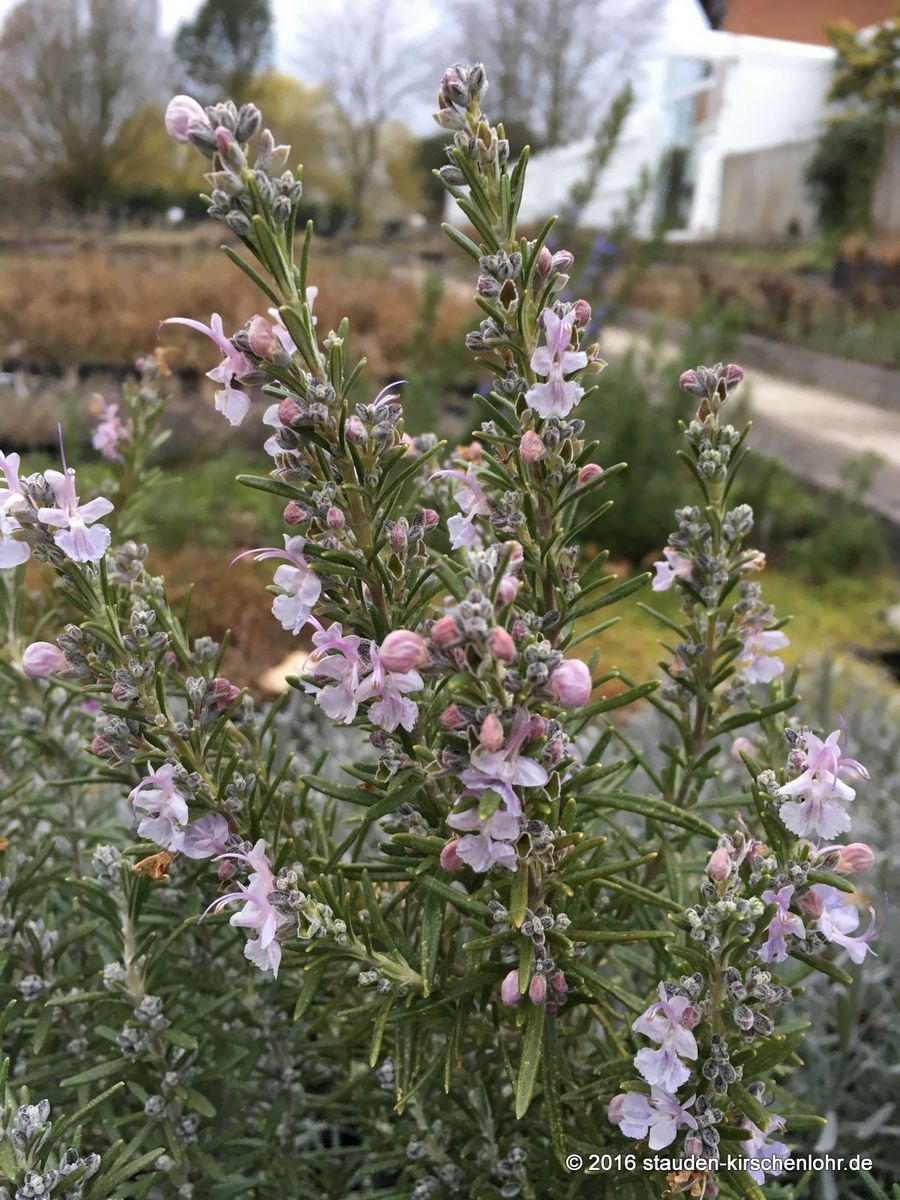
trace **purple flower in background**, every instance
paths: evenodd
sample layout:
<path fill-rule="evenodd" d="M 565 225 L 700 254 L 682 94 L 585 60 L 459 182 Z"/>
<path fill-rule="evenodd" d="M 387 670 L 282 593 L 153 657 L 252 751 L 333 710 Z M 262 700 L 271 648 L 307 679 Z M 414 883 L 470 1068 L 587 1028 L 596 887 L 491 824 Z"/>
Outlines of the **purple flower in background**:
<path fill-rule="evenodd" d="M 289 919 L 272 905 L 269 898 L 275 889 L 275 880 L 265 852 L 265 840 L 258 840 L 249 852 L 230 853 L 220 857 L 246 862 L 252 869 L 246 885 L 239 885 L 239 890 L 215 900 L 208 911 L 216 911 L 228 904 L 237 903 L 243 905 L 242 910 L 231 915 L 229 924 L 247 930 L 256 935 L 246 942 L 244 953 L 246 958 L 264 972 L 270 972 L 277 977 L 282 951 L 276 936 L 278 928 Z"/>
<path fill-rule="evenodd" d="M 693 563 L 691 559 L 670 547 L 666 547 L 663 551 L 663 558 L 653 563 L 656 573 L 652 583 L 652 591 L 664 591 L 669 590 L 677 578 L 689 580 L 693 573 Z"/>
<path fill-rule="evenodd" d="M 81 506 L 76 490 L 75 471 L 71 468 L 65 468 L 63 472 L 46 470 L 44 478 L 51 488 L 57 503 L 56 507 L 39 508 L 38 515 L 39 521 L 57 528 L 54 540 L 57 546 L 75 562 L 97 562 L 102 558 L 110 543 L 111 537 L 109 529 L 101 525 L 90 526 L 113 510 L 113 504 L 106 498 L 100 496 Z"/>
<path fill-rule="evenodd" d="M 696 1040 L 691 1030 L 700 1016 L 687 997 L 676 995 L 669 998 L 664 984 L 660 983 L 658 989 L 659 1000 L 648 1008 L 633 1024 L 632 1029 L 659 1044 L 659 1050 L 643 1049 L 635 1055 L 634 1064 L 647 1083 L 659 1086 L 672 1094 L 690 1077 L 691 1071 L 681 1060 L 680 1056 L 692 1060 L 696 1060 L 698 1052 Z"/>
<path fill-rule="evenodd" d="M 695 1096 L 682 1103 L 674 1096 L 659 1086 L 653 1086 L 649 1097 L 641 1092 L 628 1092 L 615 1096 L 608 1107 L 608 1115 L 610 1122 L 618 1127 L 624 1136 L 640 1140 L 649 1136 L 649 1147 L 656 1152 L 672 1144 L 680 1128 L 698 1129 L 697 1121 L 687 1110 L 694 1104 Z"/>
<path fill-rule="evenodd" d="M 215 396 L 215 409 L 225 415 L 232 426 L 240 425 L 249 409 L 250 401 L 246 393 L 232 386 L 233 382 L 251 374 L 254 368 L 242 352 L 225 336 L 222 320 L 219 314 L 215 313 L 211 317 L 210 326 L 189 318 L 170 318 L 163 321 L 162 325 L 174 324 L 188 327 L 205 335 L 216 344 L 223 356 L 219 365 L 206 373 L 208 378 L 222 386 Z"/>
<path fill-rule="evenodd" d="M 840 773 L 848 773 L 857 778 L 868 779 L 868 773 L 863 765 L 856 760 L 844 756 L 838 744 L 841 734 L 841 730 L 835 730 L 824 740 L 809 731 L 803 733 L 803 747 L 806 757 L 804 771 L 781 788 L 780 795 L 790 797 L 789 802 L 782 804 L 778 814 L 786 828 L 800 837 L 831 839 L 851 828 L 851 818 L 842 805 L 855 799 L 855 790 L 839 778 Z"/>
<path fill-rule="evenodd" d="M 310 621 L 313 607 L 318 600 L 322 589 L 321 581 L 302 555 L 307 540 L 301 536 L 292 536 L 284 534 L 284 549 L 273 547 L 256 548 L 240 553 L 231 563 L 252 555 L 255 561 L 282 558 L 288 561 L 276 569 L 273 581 L 283 592 L 273 600 L 272 611 L 286 631 L 297 636 Z"/>
<path fill-rule="evenodd" d="M 781 630 L 764 630 L 756 624 L 745 637 L 739 659 L 744 676 L 751 683 L 769 683 L 784 672 L 784 662 L 779 658 L 773 656 L 773 652 L 789 645 L 789 640 Z"/>
<path fill-rule="evenodd" d="M 474 525 L 475 518 L 479 516 L 488 516 L 490 511 L 485 494 L 478 480 L 474 465 L 470 463 L 465 473 L 459 470 L 443 470 L 433 473 L 431 479 L 443 477 L 456 478 L 460 483 L 460 488 L 456 491 L 455 499 L 463 514 L 454 516 L 448 519 L 448 529 L 451 539 L 451 549 L 478 544 L 479 537 Z"/>
<path fill-rule="evenodd" d="M 139 836 L 149 839 L 166 850 L 177 851 L 182 849 L 184 837 L 184 827 L 189 815 L 186 801 L 176 787 L 173 764 L 165 763 L 156 771 L 151 765 L 148 775 L 130 793 L 129 798 L 136 812 L 144 814 L 138 825 Z"/>
<path fill-rule="evenodd" d="M 787 885 L 776 892 L 771 889 L 764 891 L 761 898 L 767 904 L 777 904 L 777 910 L 768 927 L 766 941 L 758 951 L 758 956 L 762 962 L 783 962 L 787 957 L 788 952 L 786 938 L 789 934 L 802 939 L 806 931 L 800 916 L 788 911 L 794 892 L 793 885 Z"/>
<path fill-rule="evenodd" d="M 194 859 L 204 859 L 223 854 L 227 849 L 230 838 L 228 823 L 225 817 L 220 814 L 213 813 L 200 818 L 185 826 L 181 851 L 186 857 Z"/>
<path fill-rule="evenodd" d="M 489 789 L 496 791 L 502 798 L 509 812 L 514 816 L 520 816 L 522 811 L 521 802 L 514 788 L 519 787 L 539 787 L 547 783 L 549 777 L 545 768 L 534 760 L 521 754 L 521 748 L 530 731 L 531 717 L 525 709 L 518 709 L 506 746 L 496 751 L 490 751 L 480 748 L 473 752 L 470 759 L 470 766 L 461 772 L 460 778 L 468 793 L 478 795 Z"/>
<path fill-rule="evenodd" d="M 519 819 L 507 811 L 498 810 L 485 820 L 479 818 L 477 808 L 473 807 L 463 812 L 449 814 L 447 824 L 459 831 L 466 831 L 469 835 L 459 839 L 456 849 L 458 856 L 475 871 L 481 873 L 487 872 L 494 866 L 501 866 L 515 872 L 517 865 L 515 843 L 519 836 Z"/>
<path fill-rule="evenodd" d="M 864 933 L 852 937 L 860 922 L 860 911 L 852 897 L 829 885 L 816 884 L 810 890 L 818 899 L 821 909 L 818 919 L 818 929 L 828 941 L 846 950 L 854 963 L 860 964 L 872 948 L 868 944 L 877 934 L 877 923 L 874 910 L 870 905 L 866 906 L 870 919 L 869 925 Z"/>
<path fill-rule="evenodd" d="M 575 381 L 566 381 L 563 376 L 585 368 L 588 360 L 586 352 L 571 349 L 574 327 L 574 318 L 570 310 L 561 316 L 550 309 L 545 309 L 540 316 L 546 338 L 546 344 L 534 350 L 531 360 L 531 368 L 539 375 L 547 376 L 547 381 L 534 383 L 525 395 L 525 402 L 542 417 L 565 417 L 584 395 L 584 389 Z"/>
<path fill-rule="evenodd" d="M 92 437 L 93 448 L 104 457 L 112 461 L 121 462 L 123 457 L 119 451 L 121 444 L 130 440 L 131 432 L 129 425 L 120 418 L 118 403 L 108 401 L 102 397 L 98 397 L 100 406 L 99 413 L 100 419 L 94 430 Z"/>

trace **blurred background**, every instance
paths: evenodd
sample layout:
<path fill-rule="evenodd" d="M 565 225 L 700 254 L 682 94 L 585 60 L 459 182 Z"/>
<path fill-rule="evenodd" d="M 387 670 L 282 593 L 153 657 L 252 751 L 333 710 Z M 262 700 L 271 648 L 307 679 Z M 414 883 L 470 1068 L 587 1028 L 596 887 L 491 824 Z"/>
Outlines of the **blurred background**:
<path fill-rule="evenodd" d="M 522 214 L 526 233 L 558 212 L 554 243 L 577 254 L 570 292 L 592 303 L 594 333 L 610 363 L 586 419 L 605 463 L 626 460 L 632 468 L 608 485 L 617 507 L 586 535 L 585 552 L 609 544 L 622 573 L 646 567 L 665 543 L 673 508 L 692 496 L 677 463 L 678 420 L 689 413 L 676 376 L 697 361 L 737 360 L 748 369 L 745 404 L 757 458 L 742 488 L 758 512 L 758 543 L 769 555 L 768 594 L 780 612 L 795 612 L 791 661 L 832 653 L 864 665 L 890 688 L 900 671 L 900 595 L 893 566 L 900 543 L 900 119 L 900 29 L 894 0 L 464 0 L 450 7 L 433 0 L 0 0 L 0 445 L 49 459 L 62 418 L 72 449 L 102 483 L 104 464 L 90 446 L 100 395 L 110 402 L 137 356 L 154 350 L 161 318 L 221 313 L 227 330 L 239 328 L 264 302 L 218 250 L 227 229 L 204 218 L 202 160 L 167 137 L 161 116 L 172 92 L 256 102 L 304 170 L 304 205 L 317 230 L 312 269 L 321 329 L 349 314 L 355 352 L 369 359 L 369 388 L 402 378 L 409 430 L 433 428 L 464 444 L 477 423 L 470 396 L 487 383 L 472 367 L 463 336 L 477 321 L 467 264 L 439 230 L 445 204 L 431 172 L 443 163 L 443 135 L 430 119 L 437 82 L 448 62 L 484 59 L 491 82 L 487 110 L 504 122 L 514 150 L 529 142 L 534 153 Z M 266 497 L 234 488 L 234 474 L 259 468 L 262 401 L 237 432 L 212 411 L 207 340 L 168 328 L 173 430 L 162 464 L 179 487 L 159 489 L 146 515 L 155 556 L 176 592 L 196 581 L 195 618 L 215 636 L 232 627 L 231 670 L 261 691 L 293 645 L 260 606 L 253 567 L 222 573 L 233 552 L 278 534 L 279 514 Z M 603 654 L 636 675 L 652 672 L 659 652 L 654 624 L 637 607 Z"/>
<path fill-rule="evenodd" d="M 212 410 L 211 344 L 183 330 L 156 331 L 164 317 L 221 315 L 232 332 L 266 304 L 218 249 L 228 230 L 204 218 L 202 160 L 166 136 L 162 114 L 172 93 L 255 102 L 304 168 L 304 214 L 317 225 L 311 269 L 320 331 L 350 315 L 353 353 L 368 357 L 367 395 L 400 378 L 410 432 L 433 429 L 465 446 L 478 422 L 471 396 L 486 385 L 463 341 L 478 320 L 469 265 L 438 228 L 448 213 L 431 171 L 443 164 L 443 136 L 430 119 L 439 77 L 450 61 L 484 60 L 491 83 L 486 109 L 505 124 L 514 155 L 526 142 L 534 149 L 522 214 L 526 234 L 558 212 L 553 245 L 576 253 L 569 294 L 588 299 L 607 368 L 584 416 L 603 463 L 630 463 L 605 489 L 616 507 L 584 535 L 585 557 L 608 545 L 621 575 L 647 567 L 665 544 L 674 508 L 696 497 L 675 455 L 690 402 L 676 387 L 680 371 L 699 362 L 740 361 L 747 372 L 740 405 L 754 423 L 740 497 L 757 510 L 756 544 L 767 553 L 766 594 L 780 615 L 794 613 L 786 661 L 807 666 L 798 718 L 830 730 L 845 715 L 873 781 L 858 801 L 854 834 L 878 847 L 872 900 L 896 888 L 900 851 L 896 795 L 900 779 L 900 590 L 896 570 L 900 540 L 900 23 L 892 0 L 367 0 L 0 0 L 0 447 L 25 453 L 35 469 L 56 459 L 56 422 L 64 423 L 70 458 L 99 490 L 109 467 L 91 444 L 103 403 L 113 403 L 136 358 L 164 344 L 171 369 L 171 436 L 159 458 L 163 474 L 142 514 L 154 564 L 177 597 L 193 585 L 193 626 L 217 638 L 231 628 L 226 673 L 262 695 L 280 688 L 296 644 L 265 611 L 266 565 L 226 567 L 236 552 L 280 537 L 280 510 L 270 497 L 235 486 L 235 474 L 262 470 L 262 397 L 237 431 Z M 874 959 L 841 998 L 810 992 L 817 1027 L 794 1085 L 829 1117 L 818 1150 L 874 1150 L 883 1180 L 898 1177 L 896 941 L 883 930 Z M 638 606 L 640 594 L 620 605 L 624 619 L 600 641 L 602 662 L 642 679 L 657 673 L 659 625 Z M 825 1200 L 847 1195 L 844 1179 L 825 1173 L 815 1182 Z M 635 737 L 652 737 L 652 711 L 630 714 Z"/>

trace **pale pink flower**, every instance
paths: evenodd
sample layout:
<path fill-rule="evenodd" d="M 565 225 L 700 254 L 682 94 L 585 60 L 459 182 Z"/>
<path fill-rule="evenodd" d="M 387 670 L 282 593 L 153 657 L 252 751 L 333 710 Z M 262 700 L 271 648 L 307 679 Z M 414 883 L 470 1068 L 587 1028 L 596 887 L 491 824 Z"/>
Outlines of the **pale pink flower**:
<path fill-rule="evenodd" d="M 527 430 L 522 436 L 520 440 L 519 449 L 522 460 L 527 463 L 533 463 L 539 460 L 545 449 L 544 443 L 538 434 L 532 430 Z"/>
<path fill-rule="evenodd" d="M 487 642 L 488 648 L 492 656 L 507 664 L 513 662 L 517 653 L 515 643 L 509 632 L 501 627 L 495 627 L 489 634 Z"/>
<path fill-rule="evenodd" d="M 523 787 L 540 787 L 547 783 L 549 777 L 545 768 L 535 760 L 521 754 L 521 749 L 529 734 L 531 719 L 526 710 L 518 709 L 506 747 L 495 751 L 490 751 L 480 748 L 475 750 L 470 757 L 470 765 L 460 773 L 460 778 L 466 789 L 466 794 L 478 795 L 490 789 L 497 792 L 502 798 L 509 813 L 517 818 L 522 812 L 521 801 L 515 789 Z"/>
<path fill-rule="evenodd" d="M 169 851 L 181 851 L 184 839 L 184 827 L 189 815 L 187 803 L 177 788 L 174 778 L 174 768 L 172 764 L 166 763 L 157 769 L 149 766 L 149 773 L 130 793 L 129 798 L 136 812 L 144 814 L 138 825 L 137 833 Z"/>
<path fill-rule="evenodd" d="M 227 904 L 237 903 L 243 905 L 242 910 L 231 915 L 230 924 L 256 934 L 245 945 L 244 956 L 263 972 L 270 972 L 277 977 L 282 954 L 281 946 L 277 939 L 277 931 L 289 919 L 271 904 L 269 898 L 275 889 L 275 879 L 266 855 L 265 840 L 258 840 L 249 852 L 228 854 L 221 857 L 246 862 L 252 869 L 246 885 L 241 884 L 237 891 L 217 899 L 209 908 L 215 912 Z"/>
<path fill-rule="evenodd" d="M 212 813 L 191 822 L 185 828 L 180 852 L 190 859 L 204 859 L 223 854 L 227 849 L 230 839 L 229 827 L 226 818 L 222 814 Z"/>
<path fill-rule="evenodd" d="M 100 397 L 100 419 L 94 430 L 92 437 L 93 448 L 104 457 L 112 461 L 121 462 L 122 458 L 119 448 L 123 443 L 130 440 L 131 432 L 128 423 L 123 421 L 119 415 L 119 405 Z"/>
<path fill-rule="evenodd" d="M 585 352 L 571 349 L 576 319 L 570 310 L 560 316 L 551 309 L 545 309 L 540 316 L 545 333 L 546 344 L 534 350 L 531 360 L 531 368 L 536 374 L 548 377 L 546 381 L 533 384 L 525 395 L 526 404 L 544 418 L 565 417 L 584 395 L 584 389 L 574 380 L 566 381 L 565 376 L 586 367 L 588 359 Z"/>
<path fill-rule="evenodd" d="M 784 1129 L 786 1124 L 783 1118 L 775 1114 L 770 1114 L 768 1129 L 766 1135 L 747 1117 L 744 1121 L 744 1128 L 750 1132 L 752 1136 L 741 1143 L 740 1155 L 746 1159 L 761 1160 L 772 1160 L 772 1164 L 764 1170 L 761 1166 L 757 1168 L 750 1167 L 747 1172 L 758 1185 L 764 1185 L 766 1173 L 773 1176 L 782 1174 L 783 1168 L 775 1165 L 774 1160 L 786 1160 L 792 1157 L 789 1147 L 780 1141 L 770 1140 L 771 1135 Z"/>
<path fill-rule="evenodd" d="M 628 1092 L 615 1096 L 608 1107 L 608 1118 L 612 1124 L 617 1125 L 624 1136 L 639 1140 L 649 1137 L 649 1147 L 656 1152 L 672 1144 L 680 1128 L 698 1129 L 697 1121 L 687 1110 L 694 1104 L 695 1096 L 682 1103 L 661 1086 L 653 1086 L 649 1097 L 639 1092 Z"/>
<path fill-rule="evenodd" d="M 359 702 L 376 699 L 366 713 L 372 722 L 389 732 L 393 732 L 399 725 L 409 733 L 414 728 L 418 715 L 418 705 L 407 698 L 409 694 L 422 690 L 424 683 L 417 670 L 391 671 L 386 669 L 379 653 L 373 644 L 370 648 L 371 673 L 363 682 L 358 691 Z"/>
<path fill-rule="evenodd" d="M 184 144 L 189 142 L 188 131 L 191 123 L 195 121 L 209 127 L 209 120 L 202 106 L 194 98 L 180 93 L 170 100 L 165 113 L 165 126 L 168 133 L 178 142 Z"/>
<path fill-rule="evenodd" d="M 30 547 L 25 543 L 12 540 L 12 534 L 21 528 L 19 522 L 12 516 L 15 512 L 28 507 L 29 502 L 23 491 L 19 475 L 21 460 L 19 454 L 14 452 L 6 454 L 0 450 L 0 568 L 12 567 L 18 565 L 29 557 L 31 552 Z"/>
<path fill-rule="evenodd" d="M 419 635 L 409 629 L 392 630 L 382 642 L 379 651 L 380 659 L 385 668 L 392 672 L 404 672 L 427 665 L 430 658 L 426 641 Z"/>
<path fill-rule="evenodd" d="M 528 991 L 529 998 L 532 1004 L 537 1005 L 543 1004 L 546 998 L 547 985 L 545 976 L 542 974 L 535 974 L 531 980 Z"/>
<path fill-rule="evenodd" d="M 802 938 L 806 932 L 800 916 L 788 911 L 794 892 L 793 885 L 787 885 L 776 892 L 770 888 L 764 891 L 761 898 L 765 904 L 776 904 L 777 910 L 768 927 L 766 942 L 758 949 L 758 956 L 762 962 L 782 962 L 787 958 L 788 952 L 786 937 L 791 936 Z"/>
<path fill-rule="evenodd" d="M 742 650 L 738 659 L 745 677 L 751 683 L 769 683 L 784 672 L 784 662 L 779 658 L 773 656 L 773 652 L 789 645 L 789 640 L 781 630 L 764 630 L 761 626 L 757 625 L 752 628 L 744 639 Z"/>
<path fill-rule="evenodd" d="M 231 564 L 251 555 L 255 561 L 283 558 L 288 561 L 276 569 L 273 580 L 274 584 L 281 589 L 281 593 L 273 600 L 272 611 L 285 630 L 297 636 L 311 620 L 313 606 L 317 603 L 322 589 L 321 581 L 302 554 L 307 540 L 300 535 L 292 536 L 284 534 L 284 550 L 274 547 L 265 547 L 248 550 L 236 556 Z"/>
<path fill-rule="evenodd" d="M 112 511 L 114 506 L 108 499 L 100 496 L 81 506 L 77 495 L 74 469 L 68 467 L 62 472 L 51 470 L 46 471 L 44 477 L 51 488 L 57 503 L 56 507 L 39 508 L 38 520 L 57 529 L 53 541 L 74 562 L 97 562 L 103 557 L 110 543 L 111 535 L 107 527 L 93 524 Z"/>
<path fill-rule="evenodd" d="M 502 724 L 495 714 L 489 713 L 482 724 L 479 734 L 479 743 L 482 748 L 491 752 L 499 750 L 503 746 L 504 734 Z"/>
<path fill-rule="evenodd" d="M 874 909 L 869 905 L 865 905 L 871 922 L 864 933 L 852 937 L 860 923 L 860 910 L 853 897 L 829 885 L 817 884 L 810 889 L 817 897 L 821 905 L 821 912 L 818 918 L 818 929 L 828 941 L 846 950 L 854 963 L 860 964 L 871 949 L 868 944 L 877 934 L 877 923 Z"/>
<path fill-rule="evenodd" d="M 170 318 L 163 321 L 162 325 L 174 324 L 185 326 L 204 334 L 216 344 L 223 356 L 219 365 L 206 373 L 208 378 L 222 386 L 215 396 L 215 409 L 222 413 L 233 427 L 240 425 L 249 410 L 250 400 L 246 393 L 232 386 L 235 379 L 240 379 L 252 373 L 254 367 L 240 350 L 225 335 L 222 320 L 218 313 L 213 313 L 209 326 L 189 318 Z"/>
<path fill-rule="evenodd" d="M 512 1007 L 518 1004 L 521 999 L 518 982 L 518 971 L 514 969 L 507 973 L 501 983 L 500 990 L 501 1000 L 504 1005 Z"/>
<path fill-rule="evenodd" d="M 478 544 L 479 536 L 474 525 L 475 518 L 488 516 L 490 511 L 487 499 L 478 479 L 474 465 L 470 462 L 465 473 L 459 470 L 443 470 L 433 473 L 431 479 L 444 477 L 453 478 L 459 481 L 460 485 L 455 495 L 456 502 L 463 514 L 454 516 L 448 520 L 448 529 L 451 539 L 451 549 Z"/>
<path fill-rule="evenodd" d="M 454 872 L 463 868 L 465 864 L 458 854 L 458 839 L 451 839 L 444 844 L 439 857 L 440 867 L 447 872 Z"/>
<path fill-rule="evenodd" d="M 40 641 L 31 644 L 25 649 L 22 659 L 22 666 L 24 674 L 30 678 L 45 678 L 68 669 L 68 663 L 62 650 L 54 644 Z"/>
<path fill-rule="evenodd" d="M 515 844 L 519 836 L 519 821 L 517 817 L 501 809 L 485 819 L 479 819 L 477 808 L 473 807 L 460 813 L 451 813 L 446 820 L 451 828 L 469 834 L 458 840 L 456 851 L 459 858 L 476 872 L 485 873 L 495 866 L 501 866 L 511 871 L 517 870 L 517 860 Z"/>
<path fill-rule="evenodd" d="M 592 681 L 590 672 L 586 664 L 578 659 L 569 659 L 564 661 L 552 672 L 547 686 L 549 691 L 563 706 L 571 708 L 580 707 L 588 703 L 592 692 Z"/>
<path fill-rule="evenodd" d="M 780 795 L 790 797 L 789 802 L 782 804 L 778 815 L 787 829 L 801 837 L 831 839 L 850 828 L 851 820 L 843 805 L 855 799 L 855 790 L 838 777 L 842 772 L 853 777 L 867 779 L 868 773 L 861 763 L 844 755 L 839 746 L 841 730 L 835 730 L 824 740 L 806 730 L 803 735 L 803 748 L 806 756 L 805 771 L 781 788 Z"/>
<path fill-rule="evenodd" d="M 670 547 L 666 547 L 663 551 L 663 558 L 653 563 L 656 574 L 651 585 L 653 591 L 664 591 L 669 590 L 677 579 L 690 580 L 693 574 L 693 562 L 689 557 Z"/>
<path fill-rule="evenodd" d="M 647 1083 L 657 1085 L 673 1093 L 690 1077 L 690 1069 L 684 1065 L 680 1056 L 690 1060 L 696 1060 L 698 1052 L 696 1040 L 691 1030 L 700 1016 L 687 997 L 676 995 L 669 998 L 664 984 L 660 983 L 658 989 L 659 1000 L 648 1008 L 632 1025 L 632 1029 L 659 1044 L 659 1050 L 643 1049 L 635 1055 L 634 1064 Z"/>
<path fill-rule="evenodd" d="M 874 866 L 875 856 L 871 847 L 864 843 L 852 843 L 844 846 L 827 847 L 821 853 L 831 850 L 837 851 L 837 859 L 832 868 L 836 873 L 844 875 L 853 875 L 862 873 Z"/>
<path fill-rule="evenodd" d="M 430 635 L 433 643 L 440 648 L 444 648 L 457 644 L 460 639 L 460 632 L 455 620 L 450 614 L 437 619 L 431 629 Z"/>
<path fill-rule="evenodd" d="M 359 651 L 361 639 L 356 635 L 344 635 L 341 624 L 334 622 L 326 629 L 319 629 L 312 637 L 314 649 L 308 661 L 307 670 L 310 680 L 304 682 L 304 689 L 315 694 L 317 703 L 331 720 L 351 724 L 358 712 L 360 680 L 365 665 Z M 331 681 L 325 685 L 320 685 L 319 680 Z"/>
<path fill-rule="evenodd" d="M 727 847 L 719 846 L 713 853 L 708 861 L 706 871 L 709 878 L 714 881 L 720 882 L 728 879 L 732 871 L 732 863 Z"/>

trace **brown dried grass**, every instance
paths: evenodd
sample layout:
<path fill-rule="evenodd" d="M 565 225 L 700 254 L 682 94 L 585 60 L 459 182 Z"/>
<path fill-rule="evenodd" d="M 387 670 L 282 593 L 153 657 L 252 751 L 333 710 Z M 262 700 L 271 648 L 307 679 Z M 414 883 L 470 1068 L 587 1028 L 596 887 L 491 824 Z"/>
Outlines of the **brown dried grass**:
<path fill-rule="evenodd" d="M 169 240 L 154 244 L 100 248 L 81 247 L 53 257 L 30 253 L 7 255 L 0 259 L 0 358 L 38 369 L 62 369 L 83 363 L 125 366 L 156 344 L 158 323 L 168 316 L 188 316 L 208 322 L 211 311 L 220 312 L 227 330 L 237 329 L 256 312 L 265 312 L 267 301 L 249 280 L 212 247 Z M 336 327 L 344 314 L 351 319 L 351 353 L 369 357 L 374 376 L 385 376 L 402 368 L 421 298 L 421 269 L 411 262 L 387 262 L 378 256 L 332 252 L 326 245 L 313 263 L 310 280 L 320 287 L 316 307 L 320 331 Z M 162 331 L 163 342 L 176 348 L 170 361 L 178 368 L 208 369 L 214 356 L 208 343 L 187 331 L 170 327 Z M 439 313 L 438 338 L 454 336 L 473 308 L 451 289 Z"/>

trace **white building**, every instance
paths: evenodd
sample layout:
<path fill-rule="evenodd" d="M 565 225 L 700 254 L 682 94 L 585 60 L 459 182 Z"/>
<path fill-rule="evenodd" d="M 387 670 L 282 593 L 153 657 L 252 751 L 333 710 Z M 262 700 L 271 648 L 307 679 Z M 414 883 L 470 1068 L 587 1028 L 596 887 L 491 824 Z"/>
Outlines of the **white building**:
<path fill-rule="evenodd" d="M 834 53 L 831 47 L 712 30 L 697 0 L 666 0 L 664 15 L 633 82 L 637 97 L 595 195 L 580 217 L 583 224 L 605 227 L 635 184 L 643 166 L 657 174 L 654 192 L 640 213 L 639 230 L 648 234 L 668 195 L 667 213 L 675 222 L 671 237 L 694 241 L 719 236 L 809 232 L 813 217 L 803 183 L 804 169 L 825 118 Z M 535 222 L 566 207 L 571 187 L 584 177 L 591 138 L 534 155 L 520 215 L 523 222 Z M 784 148 L 781 157 L 767 157 L 764 169 L 754 169 L 751 160 L 733 160 L 732 156 Z"/>

